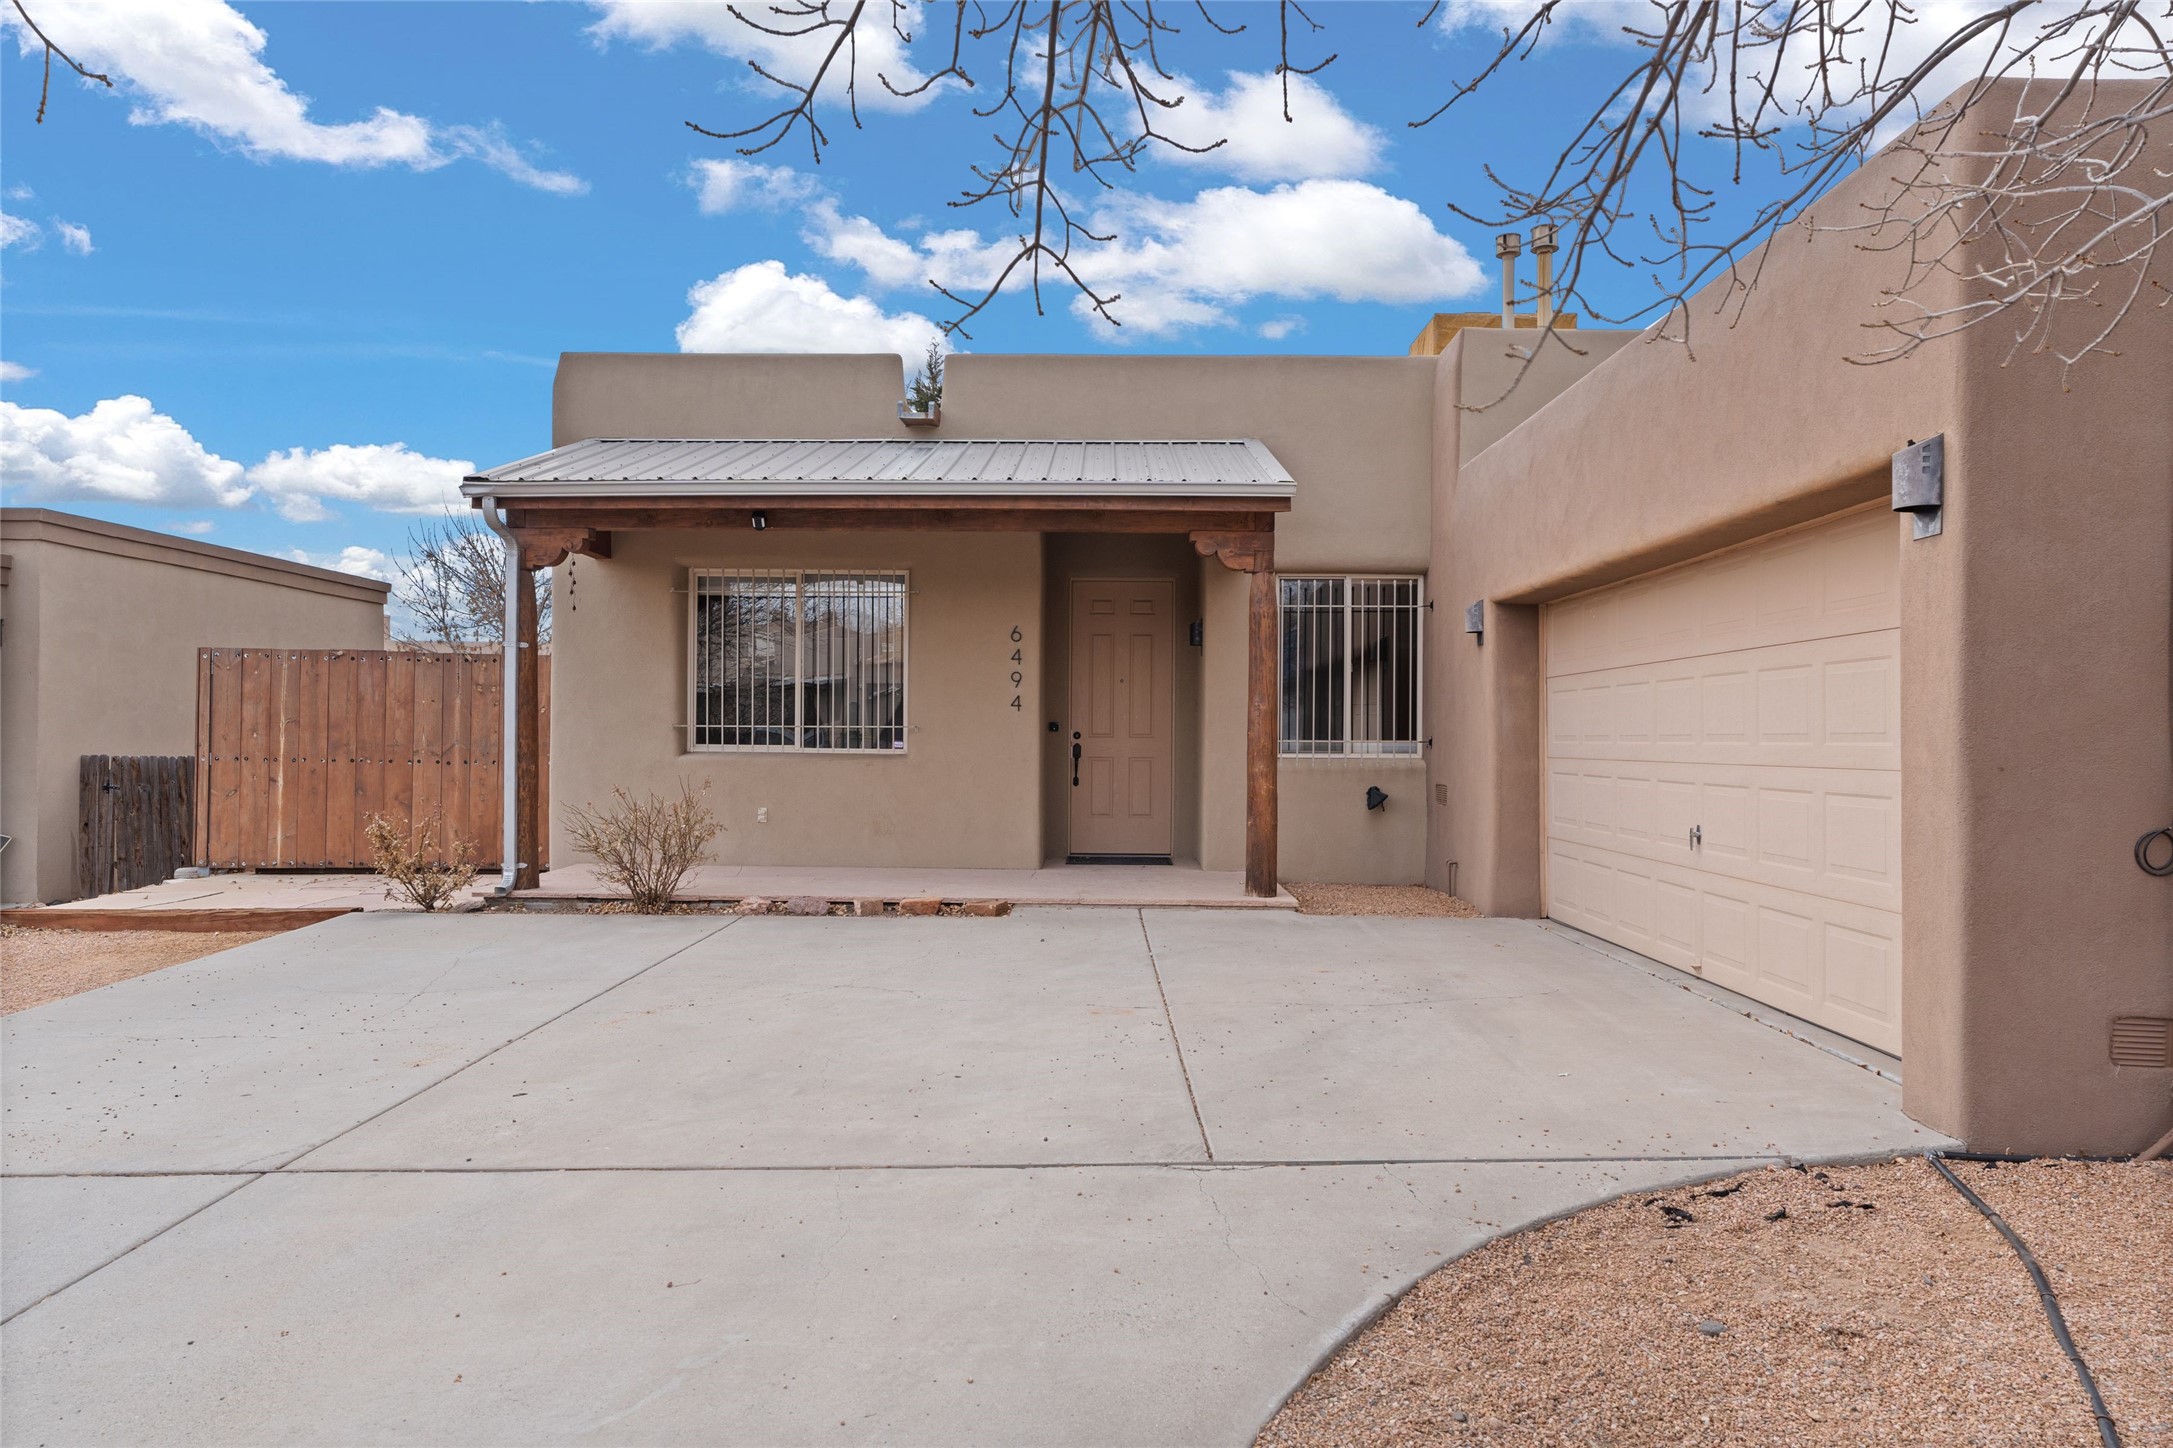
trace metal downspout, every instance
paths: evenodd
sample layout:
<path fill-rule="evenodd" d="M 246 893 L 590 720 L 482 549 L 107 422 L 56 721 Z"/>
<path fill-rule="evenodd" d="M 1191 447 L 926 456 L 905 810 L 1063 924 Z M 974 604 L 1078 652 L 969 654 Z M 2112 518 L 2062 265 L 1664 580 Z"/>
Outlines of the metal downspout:
<path fill-rule="evenodd" d="M 486 525 L 503 540 L 505 553 L 503 644 L 502 793 L 502 874 L 494 893 L 503 897 L 511 894 L 518 874 L 518 707 L 519 589 L 526 584 L 520 564 L 519 545 L 500 515 L 494 495 L 481 498 L 479 507 Z"/>

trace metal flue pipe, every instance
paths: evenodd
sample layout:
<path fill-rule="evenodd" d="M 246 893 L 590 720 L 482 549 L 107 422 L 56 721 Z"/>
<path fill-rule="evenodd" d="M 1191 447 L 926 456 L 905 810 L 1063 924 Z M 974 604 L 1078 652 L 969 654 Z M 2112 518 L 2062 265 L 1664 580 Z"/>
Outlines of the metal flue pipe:
<path fill-rule="evenodd" d="M 1536 258 L 1537 276 L 1537 314 L 1539 327 L 1543 329 L 1551 324 L 1555 309 L 1553 290 L 1553 269 L 1552 256 L 1558 251 L 1557 228 L 1553 223 L 1539 223 L 1532 228 L 1530 247 Z"/>
<path fill-rule="evenodd" d="M 1522 250 L 1522 237 L 1516 231 L 1505 231 L 1497 235 L 1496 252 L 1502 263 L 1502 327 L 1506 330 L 1513 330 L 1516 324 L 1515 295 L 1516 260 Z"/>

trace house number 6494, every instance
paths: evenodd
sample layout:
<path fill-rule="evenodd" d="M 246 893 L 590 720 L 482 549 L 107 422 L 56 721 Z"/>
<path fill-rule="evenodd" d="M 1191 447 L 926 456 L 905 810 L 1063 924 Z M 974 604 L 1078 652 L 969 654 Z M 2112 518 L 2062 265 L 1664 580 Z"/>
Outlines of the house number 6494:
<path fill-rule="evenodd" d="M 1021 628 L 1015 625 L 1010 632 L 1010 641 L 1015 645 L 1010 655 L 1010 661 L 1013 666 L 1009 675 L 1009 681 L 1015 691 L 1022 690 L 1023 680 L 1023 633 Z M 1023 712 L 1023 692 L 1015 692 L 1009 704 L 1014 711 Z"/>

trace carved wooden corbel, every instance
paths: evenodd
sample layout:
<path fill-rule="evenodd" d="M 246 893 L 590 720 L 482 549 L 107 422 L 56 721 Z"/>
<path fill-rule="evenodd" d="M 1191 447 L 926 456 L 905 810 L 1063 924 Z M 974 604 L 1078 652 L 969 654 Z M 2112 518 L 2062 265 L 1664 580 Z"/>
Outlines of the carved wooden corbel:
<path fill-rule="evenodd" d="M 554 567 L 575 552 L 601 559 L 611 558 L 611 534 L 607 531 L 583 527 L 554 527 L 518 526 L 513 531 L 519 543 L 522 568 L 532 571 Z"/>
<path fill-rule="evenodd" d="M 1246 573 L 1256 573 L 1273 570 L 1273 533 L 1268 531 L 1236 532 L 1201 531 L 1190 534 L 1195 550 L 1202 556 L 1214 556 L 1230 570 Z"/>

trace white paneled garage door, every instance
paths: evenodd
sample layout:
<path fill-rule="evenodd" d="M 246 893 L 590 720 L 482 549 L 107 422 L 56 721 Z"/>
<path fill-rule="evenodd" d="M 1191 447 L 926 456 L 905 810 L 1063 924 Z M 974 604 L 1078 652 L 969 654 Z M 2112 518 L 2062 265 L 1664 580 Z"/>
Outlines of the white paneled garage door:
<path fill-rule="evenodd" d="M 1549 916 L 1891 1052 L 1900 1051 L 1901 957 L 1898 538 L 1891 514 L 1861 513 L 1552 605 L 1546 609 L 1548 909 Z"/>

